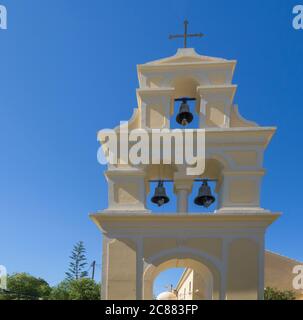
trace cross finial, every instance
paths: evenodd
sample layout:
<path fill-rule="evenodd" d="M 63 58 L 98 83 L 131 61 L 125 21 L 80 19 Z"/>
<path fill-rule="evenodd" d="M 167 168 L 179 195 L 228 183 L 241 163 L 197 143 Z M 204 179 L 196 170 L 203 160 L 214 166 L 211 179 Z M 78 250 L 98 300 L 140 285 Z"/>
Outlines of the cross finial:
<path fill-rule="evenodd" d="M 201 33 L 193 34 L 188 34 L 187 32 L 188 24 L 189 24 L 187 20 L 185 20 L 184 23 L 184 34 L 175 35 L 171 35 L 170 34 L 169 39 L 180 38 L 184 38 L 184 48 L 187 48 L 187 38 L 192 37 L 202 37 L 205 35 Z"/>

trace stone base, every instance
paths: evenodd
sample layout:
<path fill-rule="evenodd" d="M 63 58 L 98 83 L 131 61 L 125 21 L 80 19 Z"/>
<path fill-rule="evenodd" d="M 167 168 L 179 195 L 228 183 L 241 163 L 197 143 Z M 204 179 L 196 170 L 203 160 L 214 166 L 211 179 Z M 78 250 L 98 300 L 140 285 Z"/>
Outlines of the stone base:
<path fill-rule="evenodd" d="M 134 214 L 115 214 L 105 211 L 101 213 L 93 214 L 90 217 L 103 233 L 102 286 L 104 300 L 126 300 L 130 299 L 145 300 L 152 299 L 153 282 L 159 273 L 167 269 L 176 267 L 186 267 L 195 270 L 207 269 L 212 278 L 212 299 L 230 300 L 247 299 L 263 299 L 264 285 L 264 235 L 267 227 L 279 217 L 279 213 L 264 213 L 264 214 L 248 212 L 225 214 L 216 213 L 195 215 L 149 214 L 138 212 Z"/>

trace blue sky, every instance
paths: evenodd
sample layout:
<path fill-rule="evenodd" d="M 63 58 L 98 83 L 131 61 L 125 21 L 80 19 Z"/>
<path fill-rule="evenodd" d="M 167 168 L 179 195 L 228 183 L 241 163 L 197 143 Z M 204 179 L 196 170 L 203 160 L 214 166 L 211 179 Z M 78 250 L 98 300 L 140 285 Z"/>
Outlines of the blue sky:
<path fill-rule="evenodd" d="M 103 209 L 107 203 L 107 191 L 101 168 L 96 159 L 97 147 L 96 134 L 99 129 L 115 127 L 121 120 L 128 120 L 136 103 L 135 90 L 137 86 L 136 64 L 172 55 L 182 46 L 182 40 L 168 41 L 168 34 L 182 31 L 182 23 L 185 17 L 190 21 L 189 31 L 206 33 L 206 38 L 190 40 L 190 45 L 202 54 L 238 60 L 234 81 L 238 86 L 235 102 L 244 116 L 263 125 L 276 125 L 278 130 L 267 151 L 264 164 L 267 171 L 262 187 L 262 206 L 273 211 L 283 211 L 283 216 L 268 230 L 266 248 L 303 261 L 302 239 L 303 219 L 301 199 L 303 174 L 301 168 L 303 160 L 302 143 L 303 92 L 302 85 L 303 30 L 295 31 L 292 27 L 292 7 L 301 1 L 242 1 L 228 0 L 154 1 L 42 0 L 0 0 L 0 4 L 6 5 L 8 12 L 8 31 L 0 30 L 0 160 L 0 264 L 5 265 L 10 273 L 24 271 L 44 278 L 53 285 L 62 280 L 68 265 L 68 257 L 74 243 L 83 239 L 87 249 L 89 261 L 101 259 L 101 234 L 88 217 L 88 213 Z M 173 281 L 167 276 L 165 284 Z"/>

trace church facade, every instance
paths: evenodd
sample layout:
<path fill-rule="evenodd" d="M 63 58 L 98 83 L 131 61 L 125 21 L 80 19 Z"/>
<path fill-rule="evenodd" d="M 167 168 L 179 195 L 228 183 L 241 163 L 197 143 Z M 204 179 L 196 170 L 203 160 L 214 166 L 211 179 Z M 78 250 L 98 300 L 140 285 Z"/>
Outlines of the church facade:
<path fill-rule="evenodd" d="M 293 284 L 294 275 L 293 271 L 295 267 L 303 264 L 300 262 L 295 260 L 269 251 L 265 251 L 265 279 L 264 284 L 265 288 L 273 288 L 282 291 L 293 291 L 297 300 L 303 300 L 303 294 L 302 290 L 294 289 Z M 207 300 L 211 299 L 211 286 L 204 274 L 197 273 L 197 271 L 186 268 L 183 273 L 178 282 L 175 289 L 172 290 L 177 300 Z"/>
<path fill-rule="evenodd" d="M 199 276 L 200 283 L 207 283 L 207 298 L 217 300 L 264 299 L 264 263 L 265 259 L 264 240 L 266 230 L 281 214 L 260 207 L 260 186 L 264 174 L 263 161 L 264 153 L 277 128 L 269 126 L 263 127 L 243 118 L 234 102 L 234 96 L 238 86 L 232 83 L 236 61 L 199 55 L 193 48 L 182 48 L 173 56 L 137 66 L 139 86 L 136 92 L 138 105 L 129 121 L 115 128 L 118 144 L 125 145 L 121 134 L 127 125 L 129 132 L 143 130 L 151 135 L 157 130 L 162 130 L 163 138 L 169 138 L 173 129 L 171 120 L 176 117 L 183 127 L 181 133 L 189 132 L 186 126 L 193 116 L 197 121 L 197 128 L 191 129 L 196 140 L 199 132 L 203 132 L 204 156 L 204 172 L 188 175 L 191 166 L 185 163 L 168 162 L 163 152 L 155 152 L 157 147 L 151 144 L 148 150 L 157 160 L 145 163 L 130 164 L 123 154 L 116 153 L 117 162 L 108 164 L 105 174 L 108 185 L 108 209 L 92 214 L 91 218 L 103 234 L 102 279 L 102 298 L 107 300 L 116 299 L 153 299 L 153 281 L 160 272 L 169 268 L 182 267 L 195 271 Z M 217 196 L 216 211 L 192 215 L 189 211 L 188 199 L 195 182 L 203 181 L 196 204 L 207 206 L 214 200 L 207 185 L 208 180 L 215 182 L 215 191 Z M 155 213 L 148 209 L 147 200 L 151 184 L 154 180 L 159 182 L 154 201 L 164 208 L 162 213 Z M 165 212 L 165 204 L 168 200 L 164 187 L 165 181 L 173 183 L 176 206 L 175 214 Z M 97 136 L 101 144 L 105 145 L 108 137 L 101 130 Z M 183 101 L 179 112 L 174 108 L 176 101 Z M 189 110 L 187 100 L 195 101 L 195 107 Z M 177 146 L 175 142 L 171 147 L 173 152 Z"/>

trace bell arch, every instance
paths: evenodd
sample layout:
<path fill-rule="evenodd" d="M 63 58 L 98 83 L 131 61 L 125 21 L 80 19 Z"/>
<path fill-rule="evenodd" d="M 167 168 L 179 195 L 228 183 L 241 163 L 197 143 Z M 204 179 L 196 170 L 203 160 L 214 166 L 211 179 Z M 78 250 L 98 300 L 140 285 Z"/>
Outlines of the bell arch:
<path fill-rule="evenodd" d="M 199 113 L 199 101 L 200 97 L 197 93 L 197 89 L 199 86 L 199 79 L 191 75 L 179 75 L 174 78 L 167 81 L 167 86 L 173 88 L 173 93 L 171 99 L 170 116 L 174 116 L 178 112 L 178 108 L 176 109 L 175 103 L 175 99 L 179 99 L 185 97 L 196 99 L 195 108 L 191 111 L 196 114 L 195 115 L 194 117 L 198 117 Z"/>
<path fill-rule="evenodd" d="M 222 186 L 224 178 L 224 172 L 228 171 L 230 167 L 230 165 L 228 161 L 224 155 L 216 154 L 208 154 L 207 156 L 206 154 L 205 165 L 205 171 L 198 177 L 196 178 L 216 180 L 214 192 L 215 191 L 218 195 L 217 204 L 217 209 L 219 209 L 221 205 L 220 198 L 221 200 L 222 192 Z"/>
<path fill-rule="evenodd" d="M 181 75 L 171 80 L 169 84 L 169 86 L 174 88 L 174 98 L 178 98 L 187 96 L 190 97 L 194 98 L 198 98 L 197 91 L 197 87 L 199 86 L 199 82 L 198 79 L 192 76 L 185 75 Z"/>

